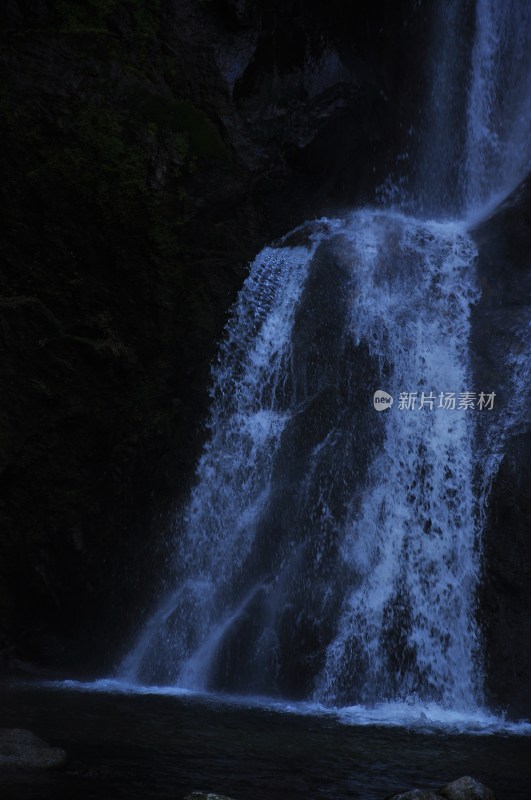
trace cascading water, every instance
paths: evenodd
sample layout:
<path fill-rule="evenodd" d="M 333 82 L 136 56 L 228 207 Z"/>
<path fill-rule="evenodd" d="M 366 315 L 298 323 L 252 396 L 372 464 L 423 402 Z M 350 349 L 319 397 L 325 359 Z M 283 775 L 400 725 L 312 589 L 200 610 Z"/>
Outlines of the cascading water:
<path fill-rule="evenodd" d="M 492 207 L 508 194 L 531 169 L 531 5 L 521 0 L 477 0 L 476 33 L 472 56 L 472 77 L 468 94 L 467 139 L 461 192 L 464 199 L 464 207 L 469 215 L 480 212 L 488 204 Z"/>
<path fill-rule="evenodd" d="M 470 478 L 473 471 L 473 417 L 463 409 L 445 408 L 447 394 L 471 385 L 468 357 L 469 304 L 477 297 L 473 283 L 474 246 L 458 226 L 360 214 L 349 234 L 359 290 L 352 307 L 352 328 L 357 343 L 367 341 L 370 354 L 393 366 L 385 385 L 397 400 L 403 392 L 402 408 L 387 412 L 384 448 L 374 458 L 361 504 L 344 527 L 341 545 L 343 559 L 351 565 L 358 577 L 343 609 L 336 636 L 328 647 L 325 667 L 319 685 L 320 698 L 348 700 L 352 677 L 356 676 L 356 694 L 363 700 L 418 696 L 458 708 L 475 703 L 479 697 L 476 629 L 474 623 L 474 589 L 477 578 L 475 555 L 474 502 Z"/>
<path fill-rule="evenodd" d="M 463 222 L 421 220 L 393 211 L 363 210 L 338 220 L 323 220 L 304 226 L 295 234 L 299 244 L 268 247 L 255 259 L 230 320 L 214 373 L 208 442 L 198 465 L 196 485 L 180 518 L 171 587 L 121 666 L 120 676 L 134 682 L 169 684 L 190 688 L 312 699 L 330 705 L 416 699 L 455 709 L 473 709 L 482 703 L 481 645 L 475 611 L 483 496 L 471 480 L 479 457 L 475 449 L 476 416 L 490 411 L 467 407 L 467 392 L 495 392 L 496 386 L 473 386 L 469 350 L 470 307 L 478 298 L 474 266 L 477 252 Z M 529 168 L 531 74 L 530 55 L 531 8 L 524 2 L 478 1 L 467 99 L 466 147 L 460 151 L 461 170 L 443 219 L 459 208 L 473 211 L 511 189 Z M 382 389 L 395 398 L 392 407 L 380 414 L 372 404 L 375 391 Z M 418 190 L 420 210 L 427 191 L 426 175 Z M 447 54 L 437 76 L 451 73 Z M 456 3 L 447 3 L 448 14 L 458 17 Z M 433 152 L 438 170 L 445 160 Z"/>

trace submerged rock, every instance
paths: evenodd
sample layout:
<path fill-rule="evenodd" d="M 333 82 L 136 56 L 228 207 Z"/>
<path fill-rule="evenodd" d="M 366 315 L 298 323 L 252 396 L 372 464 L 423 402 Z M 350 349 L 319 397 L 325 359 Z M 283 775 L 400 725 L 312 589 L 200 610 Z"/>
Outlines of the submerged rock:
<path fill-rule="evenodd" d="M 446 785 L 434 792 L 430 790 L 416 789 L 391 795 L 385 800 L 496 800 L 492 791 L 477 780 L 469 776 L 464 776 Z"/>
<path fill-rule="evenodd" d="M 390 796 L 385 800 L 441 800 L 440 795 L 428 790 L 415 789 Z"/>
<path fill-rule="evenodd" d="M 0 769 L 46 769 L 62 765 L 66 760 L 66 754 L 63 749 L 50 746 L 30 731 L 22 729 L 0 729 Z"/>
<path fill-rule="evenodd" d="M 226 796 L 208 792 L 195 791 L 185 797 L 184 800 L 232 800 Z"/>
<path fill-rule="evenodd" d="M 438 790 L 438 794 L 446 800 L 496 800 L 493 792 L 474 778 L 469 776 L 464 776 L 450 783 Z"/>

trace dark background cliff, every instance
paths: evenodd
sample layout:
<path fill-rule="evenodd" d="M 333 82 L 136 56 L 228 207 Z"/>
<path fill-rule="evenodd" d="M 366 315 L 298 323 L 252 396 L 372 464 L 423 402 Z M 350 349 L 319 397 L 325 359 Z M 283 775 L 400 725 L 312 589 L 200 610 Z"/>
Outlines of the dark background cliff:
<path fill-rule="evenodd" d="M 478 246 L 478 274 L 481 290 L 480 302 L 472 308 L 472 344 L 475 378 L 479 385 L 497 385 L 500 422 L 506 431 L 504 446 L 490 489 L 482 540 L 482 578 L 479 596 L 479 617 L 484 640 L 487 700 L 492 707 L 508 709 L 516 716 L 531 717 L 531 534 L 531 415 L 529 407 L 529 388 L 524 381 L 529 362 L 529 314 L 531 295 L 531 180 L 529 175 L 491 216 L 479 224 L 472 233 Z M 491 429 L 492 421 L 484 419 L 479 431 L 480 445 L 489 450 L 489 442 L 496 438 Z"/>
<path fill-rule="evenodd" d="M 6 0 L 0 10 L 0 104 L 3 230 L 0 259 L 0 647 L 6 664 L 19 659 L 88 672 L 108 668 L 149 604 L 173 511 L 191 481 L 208 403 L 209 370 L 229 307 L 246 274 L 246 265 L 263 245 L 306 219 L 369 199 L 401 134 L 399 124 L 421 87 L 417 70 L 429 4 L 412 3 L 268 2 L 237 0 L 89 0 L 82 2 Z"/>

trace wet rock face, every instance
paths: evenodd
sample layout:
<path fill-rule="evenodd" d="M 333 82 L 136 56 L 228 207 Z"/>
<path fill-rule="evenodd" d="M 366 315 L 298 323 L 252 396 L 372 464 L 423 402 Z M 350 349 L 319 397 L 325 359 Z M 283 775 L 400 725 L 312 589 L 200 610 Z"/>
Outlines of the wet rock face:
<path fill-rule="evenodd" d="M 472 323 L 476 378 L 479 385 L 496 387 L 500 423 L 509 429 L 503 457 L 494 476 L 489 500 L 483 545 L 483 579 L 480 596 L 480 611 L 486 656 L 487 700 L 492 706 L 505 708 L 518 717 L 531 715 L 531 689 L 528 678 L 531 671 L 531 541 L 529 534 L 529 521 L 531 512 L 531 422 L 527 397 L 522 381 L 528 345 L 530 279 L 529 258 L 531 239 L 531 182 L 528 178 L 490 218 L 484 221 L 473 233 L 479 248 L 478 269 L 482 291 L 481 300 L 473 311 Z M 488 441 L 489 426 L 497 422 L 484 416 L 479 440 Z M 514 409 L 518 412 L 512 421 Z"/>
<path fill-rule="evenodd" d="M 529 535 L 529 520 L 531 516 L 531 432 L 522 433 L 509 439 L 506 453 L 494 481 L 491 493 L 484 543 L 484 581 L 482 593 L 482 614 L 484 625 L 488 701 L 492 706 L 506 709 L 517 718 L 531 715 L 531 690 L 529 686 L 529 675 L 531 671 L 531 600 L 528 592 L 531 581 L 531 543 Z"/>
<path fill-rule="evenodd" d="M 47 663 L 103 669 L 139 622 L 139 609 L 147 608 L 164 553 L 162 532 L 171 527 L 171 512 L 187 489 L 203 435 L 200 426 L 208 405 L 209 366 L 229 307 L 243 279 L 246 264 L 262 246 L 309 218 L 367 198 L 395 145 L 400 109 L 425 21 L 416 3 L 341 3 L 260 2 L 256 0 L 161 0 L 147 5 L 136 0 L 91 0 L 81 5 L 48 0 L 8 0 L 0 7 L 0 100 L 2 204 L 6 211 L 0 258 L 0 651 Z"/>

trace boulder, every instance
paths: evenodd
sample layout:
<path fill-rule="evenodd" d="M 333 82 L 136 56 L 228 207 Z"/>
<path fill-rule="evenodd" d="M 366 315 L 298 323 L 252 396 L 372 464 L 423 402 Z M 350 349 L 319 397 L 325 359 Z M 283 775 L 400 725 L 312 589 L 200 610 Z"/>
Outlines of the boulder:
<path fill-rule="evenodd" d="M 66 754 L 63 749 L 50 746 L 30 731 L 22 729 L 7 729 L 0 729 L 0 769 L 19 769 L 23 770 L 36 769 L 47 769 L 62 765 L 66 759 Z"/>
<path fill-rule="evenodd" d="M 469 776 L 464 776 L 444 786 L 436 791 L 421 789 L 416 789 L 394 794 L 386 798 L 386 800 L 496 800 L 493 792 L 474 778 Z"/>
<path fill-rule="evenodd" d="M 438 794 L 446 800 L 496 800 L 493 792 L 474 778 L 469 776 L 464 776 L 450 783 L 438 790 Z"/>

